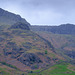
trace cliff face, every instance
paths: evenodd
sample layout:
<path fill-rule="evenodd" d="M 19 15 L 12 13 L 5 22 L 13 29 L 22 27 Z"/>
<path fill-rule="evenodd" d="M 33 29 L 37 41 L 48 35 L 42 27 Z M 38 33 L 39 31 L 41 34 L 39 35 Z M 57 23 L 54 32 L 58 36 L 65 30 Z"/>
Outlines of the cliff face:
<path fill-rule="evenodd" d="M 63 24 L 59 26 L 31 26 L 31 30 L 34 31 L 42 31 L 51 32 L 55 34 L 68 34 L 75 35 L 75 25 L 73 24 Z"/>
<path fill-rule="evenodd" d="M 9 28 L 10 29 L 19 29 L 26 30 L 30 30 L 29 26 L 28 25 L 24 23 L 19 22 L 17 23 L 16 23 Z"/>

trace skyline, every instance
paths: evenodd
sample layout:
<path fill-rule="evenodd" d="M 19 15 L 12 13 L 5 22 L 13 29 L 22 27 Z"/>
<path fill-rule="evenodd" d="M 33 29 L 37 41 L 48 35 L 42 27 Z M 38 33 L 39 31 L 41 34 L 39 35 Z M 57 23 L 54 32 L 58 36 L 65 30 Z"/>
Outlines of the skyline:
<path fill-rule="evenodd" d="M 32 25 L 58 25 L 62 24 L 69 23 L 75 24 L 74 18 L 75 20 L 75 14 L 74 14 L 75 12 L 75 8 L 74 10 L 75 5 L 75 1 L 73 0 L 65 0 L 67 1 L 63 0 L 35 0 L 37 1 L 33 0 L 0 0 L 0 8 L 1 8 L 8 11 L 13 13 L 18 14 L 23 18 L 24 18 Z"/>

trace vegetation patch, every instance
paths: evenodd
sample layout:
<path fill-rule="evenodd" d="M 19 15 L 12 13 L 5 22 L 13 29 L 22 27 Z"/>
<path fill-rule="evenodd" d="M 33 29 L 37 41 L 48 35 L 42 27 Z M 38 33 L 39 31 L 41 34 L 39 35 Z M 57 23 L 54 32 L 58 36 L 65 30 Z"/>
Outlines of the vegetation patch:
<path fill-rule="evenodd" d="M 19 69 L 17 67 L 12 65 L 5 62 L 0 62 L 2 64 L 15 69 Z"/>

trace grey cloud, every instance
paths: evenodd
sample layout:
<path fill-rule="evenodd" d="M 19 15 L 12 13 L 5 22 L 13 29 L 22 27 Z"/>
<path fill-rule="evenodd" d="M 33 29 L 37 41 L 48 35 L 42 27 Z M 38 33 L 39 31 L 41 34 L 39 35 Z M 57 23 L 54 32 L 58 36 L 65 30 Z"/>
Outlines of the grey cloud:
<path fill-rule="evenodd" d="M 18 14 L 19 14 L 24 18 L 28 20 L 26 21 L 28 21 L 32 24 L 56 24 L 67 23 L 67 22 L 71 23 L 75 23 L 74 19 L 75 15 L 74 12 L 75 14 L 75 8 L 74 10 L 75 4 L 75 0 L 0 0 L 0 7 L 12 12 Z"/>

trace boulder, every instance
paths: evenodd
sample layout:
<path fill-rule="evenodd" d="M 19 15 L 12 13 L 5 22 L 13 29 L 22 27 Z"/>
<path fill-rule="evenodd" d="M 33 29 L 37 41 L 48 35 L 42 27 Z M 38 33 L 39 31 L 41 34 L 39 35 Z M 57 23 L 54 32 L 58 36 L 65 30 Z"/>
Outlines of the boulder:
<path fill-rule="evenodd" d="M 29 66 L 34 63 L 42 63 L 42 62 L 38 56 L 33 53 L 27 53 L 29 54 L 24 54 L 22 57 L 18 58 L 18 62 L 19 61 L 24 64 L 28 66 Z"/>

